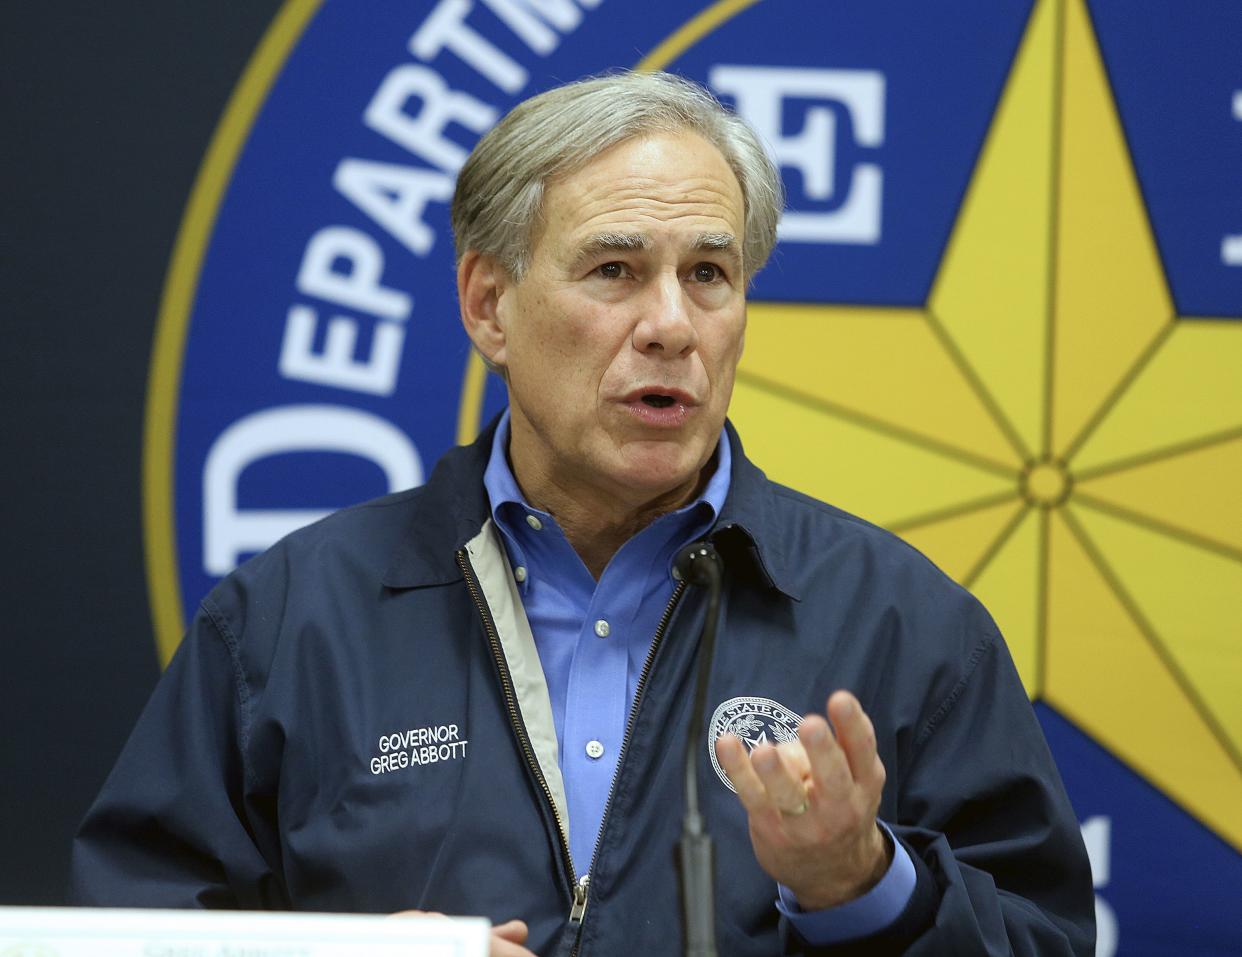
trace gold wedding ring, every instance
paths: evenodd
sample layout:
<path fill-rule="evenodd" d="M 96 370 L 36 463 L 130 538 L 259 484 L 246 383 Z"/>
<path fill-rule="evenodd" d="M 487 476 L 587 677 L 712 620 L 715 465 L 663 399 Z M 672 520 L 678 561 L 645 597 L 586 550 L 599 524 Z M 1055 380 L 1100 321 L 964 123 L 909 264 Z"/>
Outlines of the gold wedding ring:
<path fill-rule="evenodd" d="M 780 812 L 783 816 L 794 817 L 800 816 L 806 812 L 809 805 L 808 801 L 804 799 L 799 806 L 791 810 L 780 809 Z"/>

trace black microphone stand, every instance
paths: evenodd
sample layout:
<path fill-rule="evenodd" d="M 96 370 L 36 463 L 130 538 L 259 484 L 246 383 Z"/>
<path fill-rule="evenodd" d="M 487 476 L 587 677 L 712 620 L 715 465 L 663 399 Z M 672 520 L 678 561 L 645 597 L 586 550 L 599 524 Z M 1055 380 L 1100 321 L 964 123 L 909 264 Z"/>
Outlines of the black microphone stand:
<path fill-rule="evenodd" d="M 689 957 L 716 957 L 713 852 L 712 840 L 705 827 L 699 807 L 695 755 L 703 737 L 700 728 L 704 720 L 707 687 L 718 624 L 723 562 L 710 542 L 697 542 L 683 548 L 673 566 L 687 583 L 708 586 L 708 602 L 702 631 L 692 712 L 687 734 L 684 767 L 684 786 L 685 806 L 682 834 L 679 844 L 685 931 L 685 954 Z"/>

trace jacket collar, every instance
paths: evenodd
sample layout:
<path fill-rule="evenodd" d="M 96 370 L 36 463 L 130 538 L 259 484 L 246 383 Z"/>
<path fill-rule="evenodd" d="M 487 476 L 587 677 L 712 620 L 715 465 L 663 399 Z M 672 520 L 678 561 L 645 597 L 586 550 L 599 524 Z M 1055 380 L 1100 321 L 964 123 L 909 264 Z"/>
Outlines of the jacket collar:
<path fill-rule="evenodd" d="M 722 555 L 726 568 L 776 590 L 795 601 L 801 601 L 793 586 L 794 580 L 790 540 L 794 532 L 787 519 L 778 513 L 774 485 L 757 466 L 746 457 L 739 437 L 731 422 L 725 421 L 733 455 L 730 491 L 715 527 L 709 536 Z"/>
<path fill-rule="evenodd" d="M 446 584 L 460 579 L 461 573 L 455 553 L 476 536 L 491 514 L 483 479 L 499 417 L 495 418 L 471 445 L 452 448 L 440 459 L 426 484 L 413 493 L 419 500 L 416 517 L 395 549 L 382 581 L 386 587 L 400 589 Z M 778 590 L 793 600 L 800 600 L 793 589 L 787 540 L 791 531 L 776 511 L 772 485 L 761 470 L 747 459 L 735 428 L 726 421 L 732 455 L 731 487 L 718 521 L 709 535 L 732 572 Z"/>
<path fill-rule="evenodd" d="M 456 553 L 476 536 L 491 514 L 482 479 L 498 419 L 494 419 L 472 444 L 452 448 L 442 456 L 425 485 L 415 491 L 417 506 L 405 534 L 395 549 L 382 581 L 386 587 L 400 589 L 444 584 L 461 579 Z"/>

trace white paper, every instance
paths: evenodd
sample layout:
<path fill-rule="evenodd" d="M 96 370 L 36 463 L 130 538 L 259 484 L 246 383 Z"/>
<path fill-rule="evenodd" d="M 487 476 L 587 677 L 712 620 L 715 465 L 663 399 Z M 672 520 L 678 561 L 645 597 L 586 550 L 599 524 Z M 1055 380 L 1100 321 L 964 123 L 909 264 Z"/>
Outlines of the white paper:
<path fill-rule="evenodd" d="M 401 918 L 355 915 L 121 909 L 0 907 L 0 954 L 4 957 L 365 957 L 487 957 L 490 924 L 477 918 Z"/>

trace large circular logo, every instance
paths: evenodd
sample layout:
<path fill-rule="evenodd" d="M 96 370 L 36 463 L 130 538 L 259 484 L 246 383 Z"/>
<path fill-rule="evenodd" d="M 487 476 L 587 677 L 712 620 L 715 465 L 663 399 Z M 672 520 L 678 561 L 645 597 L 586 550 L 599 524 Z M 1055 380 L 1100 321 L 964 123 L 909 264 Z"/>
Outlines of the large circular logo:
<path fill-rule="evenodd" d="M 1154 0 L 1141 24 L 1116 0 L 963 0 L 952 19 L 918 0 L 810 4 L 789 0 L 689 2 L 614 0 L 444 0 L 424 6 L 288 0 L 256 54 L 220 126 L 191 199 L 169 275 L 154 355 L 145 446 L 148 575 L 162 660 L 169 658 L 197 599 L 241 560 L 334 508 L 417 482 L 447 447 L 470 440 L 504 400 L 459 329 L 447 208 L 456 171 L 479 136 L 519 100 L 564 80 L 618 66 L 674 70 L 702 82 L 751 121 L 782 168 L 790 200 L 774 258 L 752 289 L 747 342 L 731 412 L 749 452 L 772 476 L 899 532 L 982 598 L 999 621 L 1027 687 L 1239 848 L 1242 841 L 1242 682 L 1237 649 L 1237 596 L 1242 594 L 1242 387 L 1242 204 L 1229 204 L 1242 163 L 1242 101 L 1218 38 L 1237 34 L 1242 13 L 1200 15 L 1171 0 Z M 1196 109 L 1145 109 L 1172 91 Z"/>

